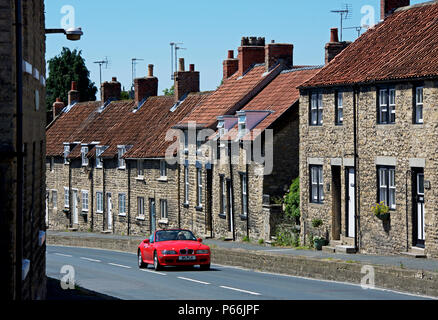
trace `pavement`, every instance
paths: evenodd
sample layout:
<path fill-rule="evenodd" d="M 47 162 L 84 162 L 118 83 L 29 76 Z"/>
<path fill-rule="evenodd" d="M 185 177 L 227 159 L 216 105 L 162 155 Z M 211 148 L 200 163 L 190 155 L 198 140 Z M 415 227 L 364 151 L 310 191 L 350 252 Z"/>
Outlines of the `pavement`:
<path fill-rule="evenodd" d="M 150 299 L 169 300 L 289 300 L 408 300 L 427 299 L 424 297 L 395 292 L 390 290 L 374 289 L 363 289 L 360 285 L 310 279 L 292 276 L 260 272 L 234 267 L 212 264 L 211 271 L 201 271 L 197 268 L 166 268 L 158 273 L 151 268 L 138 269 L 136 253 L 76 247 L 55 246 L 48 244 L 46 253 L 47 277 L 59 280 L 65 275 L 60 272 L 63 265 L 69 265 L 73 267 L 75 284 L 90 291 L 99 293 L 112 298 L 136 300 Z"/>

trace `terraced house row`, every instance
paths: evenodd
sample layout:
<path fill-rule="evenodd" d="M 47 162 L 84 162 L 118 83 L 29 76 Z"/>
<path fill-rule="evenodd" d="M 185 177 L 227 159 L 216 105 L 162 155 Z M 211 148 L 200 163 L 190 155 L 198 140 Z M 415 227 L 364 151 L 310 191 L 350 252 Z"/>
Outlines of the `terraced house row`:
<path fill-rule="evenodd" d="M 236 59 L 232 49 L 223 63 L 223 82 L 214 92 L 199 92 L 199 74 L 192 64 L 186 72 L 183 59 L 175 76 L 175 96 L 157 96 L 157 82 L 150 65 L 148 77 L 135 79 L 135 100 L 120 101 L 120 85 L 116 78 L 101 85 L 102 99 L 98 102 L 78 102 L 78 93 L 72 84 L 67 107 L 61 101 L 54 104 L 55 119 L 47 128 L 47 223 L 52 228 L 146 235 L 158 228 L 187 227 L 201 236 L 237 240 L 245 238 L 270 240 L 284 215 L 280 207 L 272 205 L 272 199 L 284 196 L 294 178 L 300 176 L 301 241 L 308 244 L 312 236 L 323 236 L 329 243 L 324 250 L 395 254 L 438 257 L 438 221 L 434 186 L 437 181 L 436 144 L 437 50 L 438 2 L 409 6 L 409 0 L 398 1 L 382 0 L 382 20 L 352 43 L 339 41 L 336 29 L 332 29 L 330 42 L 325 45 L 325 66 L 294 65 L 292 44 L 265 42 L 265 38 L 243 37 Z M 377 218 L 372 209 L 378 201 L 387 205 L 390 213 Z M 323 221 L 322 227 L 315 229 L 311 224 L 316 218 Z"/>

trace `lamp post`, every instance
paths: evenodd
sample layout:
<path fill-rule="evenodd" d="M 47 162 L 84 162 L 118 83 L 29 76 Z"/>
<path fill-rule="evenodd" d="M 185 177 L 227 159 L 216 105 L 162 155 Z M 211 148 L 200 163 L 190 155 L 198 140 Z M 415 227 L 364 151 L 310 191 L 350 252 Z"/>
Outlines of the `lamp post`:
<path fill-rule="evenodd" d="M 48 34 L 65 34 L 68 40 L 75 41 L 80 40 L 80 39 L 83 34 L 83 32 L 81 28 L 79 27 L 77 28 L 73 28 L 65 29 L 59 28 L 61 29 L 45 29 L 45 33 Z"/>

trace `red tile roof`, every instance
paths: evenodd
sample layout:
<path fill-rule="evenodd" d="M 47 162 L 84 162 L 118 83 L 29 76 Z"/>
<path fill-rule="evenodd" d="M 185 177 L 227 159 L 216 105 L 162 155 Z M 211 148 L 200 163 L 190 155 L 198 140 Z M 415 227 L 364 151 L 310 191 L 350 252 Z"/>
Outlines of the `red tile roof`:
<path fill-rule="evenodd" d="M 253 94 L 260 90 L 281 70 L 281 66 L 278 65 L 270 71 L 269 75 L 265 73 L 265 68 L 264 64 L 256 65 L 247 72 L 243 77 L 239 77 L 238 73 L 236 73 L 224 81 L 222 85 L 215 91 L 178 124 L 180 127 L 186 125 L 190 122 L 196 122 L 197 126 L 209 127 L 215 124 L 217 120 L 217 116 L 233 113 L 242 107 Z"/>
<path fill-rule="evenodd" d="M 383 22 L 366 32 L 337 56 L 312 79 L 303 84 L 303 87 L 310 87 L 359 83 L 367 83 L 376 81 L 434 77 L 438 76 L 438 2 L 432 2 L 405 8 L 401 8 L 387 18 Z"/>

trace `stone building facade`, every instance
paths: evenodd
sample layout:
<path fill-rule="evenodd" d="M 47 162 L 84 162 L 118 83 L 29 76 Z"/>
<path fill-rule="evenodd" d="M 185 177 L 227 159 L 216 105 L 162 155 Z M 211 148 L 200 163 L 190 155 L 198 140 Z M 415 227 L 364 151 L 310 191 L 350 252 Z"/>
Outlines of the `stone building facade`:
<path fill-rule="evenodd" d="M 0 129 L 0 196 L 2 205 L 0 207 L 0 244 L 1 260 L 3 265 L 0 280 L 1 296 L 9 300 L 44 299 L 46 290 L 45 263 L 45 176 L 44 168 L 45 148 L 44 126 L 45 122 L 45 18 L 43 1 L 20 1 L 19 15 L 17 15 L 16 1 L 2 0 L 0 4 L 0 111 L 1 120 Z M 21 28 L 22 39 L 17 38 L 17 26 Z M 22 111 L 17 107 L 20 103 L 17 96 L 21 96 Z M 20 51 L 17 45 L 18 41 L 21 46 Z"/>
<path fill-rule="evenodd" d="M 438 221 L 435 208 L 437 200 L 434 186 L 437 181 L 435 142 L 438 134 L 434 124 L 437 120 L 436 99 L 438 93 L 436 59 L 428 50 L 436 44 L 421 28 L 438 14 L 438 6 L 435 2 L 397 9 L 393 6 L 383 22 L 363 35 L 343 51 L 317 75 L 301 86 L 300 109 L 300 205 L 303 229 L 302 240 L 308 242 L 310 235 L 325 237 L 331 244 L 330 248 L 345 245 L 364 253 L 383 254 L 405 254 L 438 257 L 437 239 Z M 393 42 L 403 35 L 409 35 L 409 39 L 392 56 L 392 64 L 385 64 L 388 48 L 398 47 Z M 374 214 L 373 207 L 382 201 L 389 209 L 389 219 L 378 218 Z M 313 219 L 322 219 L 322 228 L 315 229 L 312 225 Z M 421 44 L 425 51 L 417 52 L 408 50 Z M 389 2 L 381 1 L 388 8 Z M 374 45 L 385 42 L 386 46 Z"/>

